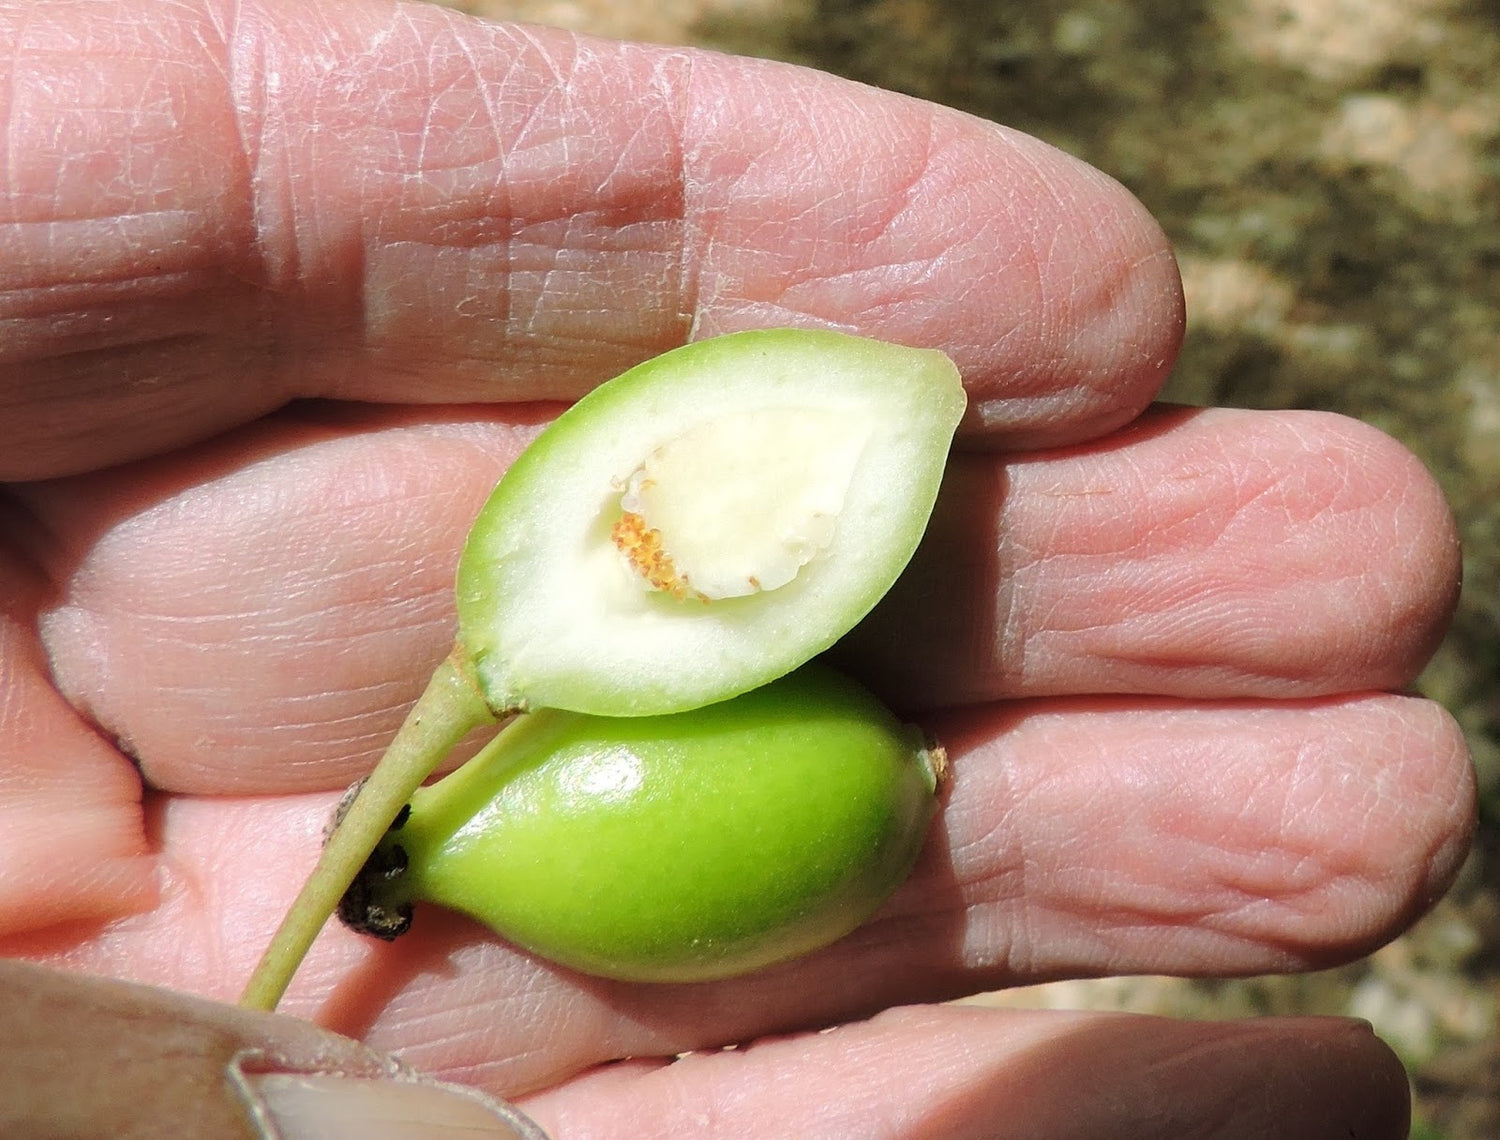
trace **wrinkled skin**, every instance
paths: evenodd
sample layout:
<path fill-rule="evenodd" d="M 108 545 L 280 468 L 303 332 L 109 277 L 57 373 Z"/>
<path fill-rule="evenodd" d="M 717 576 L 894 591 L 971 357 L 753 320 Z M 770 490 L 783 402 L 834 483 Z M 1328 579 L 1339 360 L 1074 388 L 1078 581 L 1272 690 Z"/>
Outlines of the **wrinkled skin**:
<path fill-rule="evenodd" d="M 604 42 L 374 2 L 0 3 L 5 145 L 0 162 L 0 477 L 9 480 L 0 550 L 1 953 L 232 1001 L 309 864 L 338 790 L 370 765 L 452 637 L 451 574 L 469 518 L 552 405 L 685 338 L 772 324 L 824 326 L 947 349 L 964 371 L 973 404 L 928 542 L 905 581 L 847 646 L 842 662 L 944 738 L 954 777 L 919 871 L 869 926 L 812 958 L 724 984 L 651 988 L 583 979 L 532 960 L 439 912 L 392 946 L 331 929 L 318 944 L 283 1007 L 434 1073 L 515 1097 L 558 1135 L 1403 1135 L 1406 1089 L 1399 1065 L 1364 1027 L 1330 1020 L 1200 1024 L 919 1004 L 1044 979 L 1125 971 L 1213 975 L 1321 967 L 1365 954 L 1409 925 L 1452 881 L 1472 824 L 1472 786 L 1462 736 L 1438 706 L 1401 693 L 1436 644 L 1455 598 L 1459 562 L 1451 519 L 1431 480 L 1398 445 L 1363 425 L 1320 413 L 1148 410 L 1182 334 L 1181 294 L 1164 236 L 1110 180 L 1039 143 L 962 115 L 779 65 Z M 118 1113 L 77 1057 L 79 1103 Z M 186 1002 L 172 1016 L 213 1022 L 217 1006 Z M 749 1049 L 672 1057 L 762 1037 Z"/>

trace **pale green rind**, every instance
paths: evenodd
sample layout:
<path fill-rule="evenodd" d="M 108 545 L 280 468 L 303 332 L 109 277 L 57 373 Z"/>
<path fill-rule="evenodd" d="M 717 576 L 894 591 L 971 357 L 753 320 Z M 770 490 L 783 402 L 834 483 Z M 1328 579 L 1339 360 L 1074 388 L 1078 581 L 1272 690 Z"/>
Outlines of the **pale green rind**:
<path fill-rule="evenodd" d="M 825 331 L 765 329 L 694 343 L 641 365 L 585 397 L 550 426 L 514 464 L 479 515 L 461 560 L 457 591 L 461 643 L 494 709 L 553 707 L 613 716 L 650 715 L 693 708 L 741 693 L 781 676 L 832 645 L 870 610 L 896 579 L 917 546 L 938 491 L 950 442 L 966 403 L 957 371 L 945 355 Z M 704 603 L 643 591 L 607 540 L 618 511 L 619 489 L 654 447 L 707 418 L 768 406 L 818 408 L 868 420 L 872 429 L 837 524 L 834 553 L 803 568 L 793 583 L 762 595 Z"/>
<path fill-rule="evenodd" d="M 898 721 L 864 689 L 823 666 L 811 665 L 752 693 L 691 712 L 648 718 L 602 718 L 550 710 L 520 718 L 471 763 L 414 797 L 409 821 L 390 837 L 409 856 L 401 895 L 462 910 L 539 956 L 589 973 L 631 981 L 684 982 L 729 977 L 812 951 L 842 937 L 870 915 L 911 870 L 935 806 L 921 734 Z"/>

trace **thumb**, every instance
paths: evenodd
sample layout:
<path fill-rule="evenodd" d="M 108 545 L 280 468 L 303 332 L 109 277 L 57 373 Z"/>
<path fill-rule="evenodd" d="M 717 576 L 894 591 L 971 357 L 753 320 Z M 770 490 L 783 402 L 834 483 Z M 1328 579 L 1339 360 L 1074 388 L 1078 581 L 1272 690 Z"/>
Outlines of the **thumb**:
<path fill-rule="evenodd" d="M 0 1135 L 132 1138 L 210 1138 L 228 1140 L 307 1140 L 356 1135 L 369 1140 L 463 1137 L 473 1140 L 546 1140 L 541 1131 L 512 1108 L 472 1090 L 425 1079 L 389 1057 L 298 1019 L 244 1010 L 160 989 L 57 972 L 6 960 L 0 970 Z"/>

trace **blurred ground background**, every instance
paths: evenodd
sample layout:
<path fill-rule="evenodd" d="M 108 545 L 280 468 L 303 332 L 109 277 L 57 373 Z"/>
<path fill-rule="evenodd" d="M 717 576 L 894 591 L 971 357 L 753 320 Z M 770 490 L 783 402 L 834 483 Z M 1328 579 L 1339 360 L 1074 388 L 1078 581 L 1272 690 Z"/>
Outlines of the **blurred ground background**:
<path fill-rule="evenodd" d="M 1189 338 L 1166 397 L 1184 402 L 1335 410 L 1368 420 L 1405 442 L 1437 473 L 1460 520 L 1466 548 L 1465 589 L 1454 630 L 1420 683 L 1464 724 L 1480 771 L 1484 818 L 1474 852 L 1457 888 L 1412 932 L 1361 964 L 1303 977 L 1208 983 L 1149 978 L 1067 983 L 1023 991 L 1008 1000 L 1204 1016 L 1304 1012 L 1352 1014 L 1370 1019 L 1412 1071 L 1419 1140 L 1500 1138 L 1500 544 L 1500 0 L 441 0 L 484 16 L 547 23 L 607 36 L 700 46 L 789 60 L 958 107 L 1040 136 L 1122 180 L 1151 209 L 1173 239 L 1183 269 L 1189 309 Z"/>

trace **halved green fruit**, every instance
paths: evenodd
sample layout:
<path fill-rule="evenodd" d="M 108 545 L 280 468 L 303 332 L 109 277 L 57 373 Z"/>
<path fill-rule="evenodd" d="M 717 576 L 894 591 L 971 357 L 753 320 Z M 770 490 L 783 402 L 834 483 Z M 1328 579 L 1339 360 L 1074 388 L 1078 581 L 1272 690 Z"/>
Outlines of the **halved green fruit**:
<path fill-rule="evenodd" d="M 478 517 L 460 563 L 457 592 L 461 643 L 492 709 L 560 708 L 606 715 L 649 715 L 698 707 L 762 685 L 825 650 L 869 612 L 906 566 L 924 530 L 965 401 L 957 371 L 945 355 L 824 331 L 774 330 L 739 333 L 693 344 L 640 365 L 584 398 L 553 423 L 511 467 Z"/>
<path fill-rule="evenodd" d="M 909 873 L 933 813 L 936 757 L 915 728 L 901 723 L 861 686 L 815 663 L 745 695 L 688 712 L 654 717 L 612 718 L 549 710 L 519 717 L 470 763 L 412 797 L 410 815 L 386 837 L 354 894 L 382 920 L 421 899 L 467 913 L 531 952 L 586 972 L 633 981 L 698 981 L 740 974 L 823 946 L 846 934 L 871 914 Z"/>

